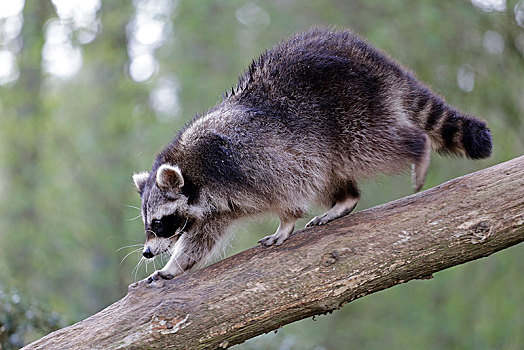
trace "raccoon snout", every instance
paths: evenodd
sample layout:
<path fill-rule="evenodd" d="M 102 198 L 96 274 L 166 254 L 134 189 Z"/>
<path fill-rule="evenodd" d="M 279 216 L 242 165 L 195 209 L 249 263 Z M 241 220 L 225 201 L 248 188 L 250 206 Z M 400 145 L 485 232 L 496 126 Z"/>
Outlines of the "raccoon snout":
<path fill-rule="evenodd" d="M 150 259 L 154 257 L 154 255 L 151 251 L 149 247 L 146 247 L 144 251 L 143 252 L 143 256 L 148 259 Z"/>

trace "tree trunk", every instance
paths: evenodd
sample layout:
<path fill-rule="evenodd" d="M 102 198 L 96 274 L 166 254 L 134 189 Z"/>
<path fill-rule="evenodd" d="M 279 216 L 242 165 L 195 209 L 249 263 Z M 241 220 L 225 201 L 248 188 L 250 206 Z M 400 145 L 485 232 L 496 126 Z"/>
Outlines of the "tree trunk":
<path fill-rule="evenodd" d="M 6 205 L 6 211 L 9 218 L 5 232 L 37 232 L 40 224 L 40 213 L 35 205 L 38 201 L 41 179 L 40 175 L 42 161 L 41 156 L 42 142 L 46 137 L 44 126 L 47 120 L 47 112 L 42 100 L 42 92 L 44 83 L 41 65 L 41 54 L 45 39 L 43 29 L 46 22 L 53 14 L 53 7 L 50 1 L 34 1 L 25 3 L 23 12 L 24 22 L 21 34 L 23 45 L 18 57 L 20 76 L 13 88 L 2 90 L 2 100 L 6 101 L 11 108 L 6 108 L 2 115 L 0 136 L 8 147 L 7 155 L 0 160 L 0 169 L 4 170 L 7 177 L 7 198 L 23 198 L 24 200 L 14 200 Z M 2 258 L 10 263 L 7 268 L 14 267 L 10 273 L 17 273 L 27 276 L 31 274 L 31 268 L 34 255 L 34 250 L 26 244 L 16 244 L 20 249 L 15 250 L 9 249 L 1 250 Z M 8 246 L 21 239 L 20 235 L 10 235 L 8 242 L 1 242 L 2 246 Z"/>
<path fill-rule="evenodd" d="M 46 349 L 50 348 L 73 349 L 97 348 L 106 349 L 212 349 L 234 345 L 297 320 L 336 310 L 346 303 L 366 295 L 413 279 L 430 277 L 432 273 L 488 255 L 524 241 L 524 155 L 502 164 L 458 178 L 426 191 L 370 209 L 355 213 L 327 225 L 300 231 L 279 247 L 254 247 L 204 269 L 167 281 L 160 281 L 149 284 L 143 281 L 131 285 L 125 297 L 88 319 L 53 333 L 29 345 L 24 349 Z"/>

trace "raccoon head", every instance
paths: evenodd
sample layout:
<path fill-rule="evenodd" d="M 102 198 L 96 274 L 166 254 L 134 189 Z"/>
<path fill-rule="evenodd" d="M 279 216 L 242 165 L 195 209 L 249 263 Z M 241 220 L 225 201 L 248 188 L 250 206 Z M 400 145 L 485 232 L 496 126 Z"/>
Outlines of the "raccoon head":
<path fill-rule="evenodd" d="M 157 169 L 156 174 L 145 172 L 133 175 L 134 182 L 142 199 L 141 214 L 145 226 L 146 240 L 144 245 L 143 256 L 147 258 L 151 258 L 166 251 L 170 251 L 181 236 L 190 232 L 196 222 L 200 219 L 197 208 L 190 204 L 190 199 L 187 192 L 183 175 L 179 167 L 168 164 L 163 164 Z"/>

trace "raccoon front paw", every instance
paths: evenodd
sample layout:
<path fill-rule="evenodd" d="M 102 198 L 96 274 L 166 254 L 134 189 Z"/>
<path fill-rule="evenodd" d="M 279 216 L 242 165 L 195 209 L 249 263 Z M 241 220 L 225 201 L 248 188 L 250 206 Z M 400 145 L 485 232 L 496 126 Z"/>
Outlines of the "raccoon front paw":
<path fill-rule="evenodd" d="M 305 227 L 310 227 L 314 226 L 327 224 L 329 222 L 334 220 L 327 215 L 326 216 L 327 213 L 319 216 L 317 216 L 315 217 L 306 224 Z"/>
<path fill-rule="evenodd" d="M 147 278 L 147 282 L 150 283 L 151 283 L 160 279 L 165 279 L 167 280 L 172 279 L 176 276 L 172 274 L 162 270 L 157 270 Z"/>
<path fill-rule="evenodd" d="M 261 245 L 269 246 L 273 245 L 278 246 L 282 244 L 287 238 L 287 235 L 286 237 L 282 236 L 279 236 L 276 234 L 268 236 L 267 236 L 259 240 L 258 243 L 263 244 Z"/>

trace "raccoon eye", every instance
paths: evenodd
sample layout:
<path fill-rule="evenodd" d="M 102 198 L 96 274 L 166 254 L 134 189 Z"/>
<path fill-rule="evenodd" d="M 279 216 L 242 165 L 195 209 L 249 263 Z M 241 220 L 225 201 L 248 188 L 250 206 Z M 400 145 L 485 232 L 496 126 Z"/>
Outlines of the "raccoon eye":
<path fill-rule="evenodd" d="M 161 220 L 155 219 L 156 220 L 152 220 L 151 225 L 153 230 L 155 230 L 161 228 L 162 224 Z"/>

